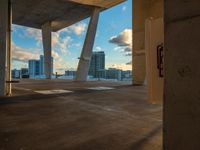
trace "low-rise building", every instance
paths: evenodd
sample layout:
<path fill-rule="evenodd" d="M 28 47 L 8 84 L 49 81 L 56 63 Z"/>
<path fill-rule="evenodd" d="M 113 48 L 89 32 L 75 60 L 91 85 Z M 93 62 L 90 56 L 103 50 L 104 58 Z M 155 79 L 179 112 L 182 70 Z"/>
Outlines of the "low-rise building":
<path fill-rule="evenodd" d="M 15 79 L 20 79 L 21 77 L 21 70 L 14 69 L 13 71 L 12 69 L 12 78 Z"/>
<path fill-rule="evenodd" d="M 122 78 L 122 70 L 114 68 L 108 68 L 110 69 L 106 70 L 106 79 L 114 79 L 121 80 Z"/>
<path fill-rule="evenodd" d="M 27 68 L 21 68 L 21 78 L 29 78 L 29 69 Z"/>

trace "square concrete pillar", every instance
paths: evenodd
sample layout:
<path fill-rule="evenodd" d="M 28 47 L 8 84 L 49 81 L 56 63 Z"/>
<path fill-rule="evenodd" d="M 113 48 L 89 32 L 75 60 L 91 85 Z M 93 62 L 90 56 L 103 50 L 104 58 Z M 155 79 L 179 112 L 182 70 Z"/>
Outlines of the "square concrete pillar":
<path fill-rule="evenodd" d="M 95 39 L 97 27 L 98 25 L 99 16 L 100 12 L 100 8 L 95 8 L 91 17 L 86 36 L 85 41 L 81 55 L 78 66 L 76 77 L 75 81 L 86 81 L 90 65 L 90 61 L 92 56 L 93 47 Z"/>
<path fill-rule="evenodd" d="M 11 95 L 11 82 L 10 84 L 11 78 L 11 30 L 12 22 L 11 1 L 9 0 L 1 0 L 0 3 L 0 96 Z"/>
<path fill-rule="evenodd" d="M 198 0 L 180 1 L 182 0 L 165 0 L 165 71 L 164 104 L 164 144 L 165 150 L 200 150 L 200 68 L 200 26 L 200 1 Z"/>
<path fill-rule="evenodd" d="M 52 38 L 51 33 L 52 31 L 51 26 L 51 22 L 49 22 L 45 23 L 42 27 L 42 38 L 43 42 L 44 56 L 44 73 L 47 79 L 51 79 L 52 73 Z"/>
<path fill-rule="evenodd" d="M 144 84 L 144 82 L 146 78 L 146 59 L 145 40 L 145 20 L 148 18 L 152 17 L 156 19 L 156 18 L 163 17 L 163 0 L 153 0 L 155 1 L 149 0 L 133 0 L 133 62 L 133 84 Z"/>

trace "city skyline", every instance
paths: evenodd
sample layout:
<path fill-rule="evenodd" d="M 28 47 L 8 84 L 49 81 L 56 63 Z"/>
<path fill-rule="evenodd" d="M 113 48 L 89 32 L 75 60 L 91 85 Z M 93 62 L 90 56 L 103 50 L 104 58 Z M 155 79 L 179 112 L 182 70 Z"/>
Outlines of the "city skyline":
<path fill-rule="evenodd" d="M 105 68 L 105 63 L 106 65 L 105 59 L 105 55 L 104 51 L 94 51 L 91 59 L 90 66 L 88 74 L 88 80 L 101 80 L 99 79 L 108 80 L 116 80 L 121 81 L 126 80 L 131 80 L 132 75 L 132 71 L 130 70 L 123 70 L 115 68 Z M 41 54 L 39 59 L 32 59 L 28 60 L 28 68 L 14 69 L 12 69 L 12 78 L 15 79 L 27 78 L 34 79 L 41 79 L 45 78 L 44 65 L 44 56 L 42 55 Z M 51 61 L 51 78 L 71 79 L 74 79 L 76 76 L 77 71 L 75 70 L 65 70 L 65 72 L 64 74 L 60 74 L 56 72 L 53 72 L 53 63 L 54 58 L 52 56 Z"/>
<path fill-rule="evenodd" d="M 101 13 L 95 42 L 93 50 L 96 51 L 105 51 L 106 55 L 106 68 L 110 68 L 112 67 L 121 69 L 126 70 L 132 70 L 130 63 L 132 59 L 131 53 L 132 41 L 132 1 L 128 0 L 128 1 L 117 6 L 111 9 Z M 78 23 L 62 30 L 52 33 L 52 45 L 53 49 L 52 54 L 54 58 L 54 72 L 63 73 L 65 70 L 72 69 L 76 70 L 78 62 L 82 48 L 86 33 L 89 19 L 86 19 Z M 43 54 L 41 31 L 36 29 L 13 25 L 13 69 L 17 69 L 21 68 L 28 67 L 28 63 L 27 63 L 29 59 L 39 59 L 39 56 Z"/>
<path fill-rule="evenodd" d="M 17 71 L 22 69 L 26 69 L 30 70 L 30 61 L 31 63 L 35 62 L 34 63 L 38 62 L 39 64 L 38 73 L 42 75 L 44 75 L 44 55 L 40 55 L 39 58 L 36 58 L 27 60 L 27 65 L 26 67 L 16 68 L 12 68 L 12 70 L 17 70 Z M 94 54 L 103 53 L 104 57 L 103 55 L 104 66 L 103 64 L 105 70 L 113 69 L 117 69 L 127 71 L 133 71 L 130 69 L 122 69 L 118 68 L 111 66 L 113 67 L 106 67 L 106 63 L 105 59 L 106 55 L 105 55 L 104 51 L 93 51 L 93 56 Z M 55 67 L 54 69 L 54 57 L 52 57 L 52 75 L 57 73 L 59 72 L 54 71 Z M 67 68 L 66 66 L 66 68 L 62 74 L 65 74 L 66 71 L 77 71 L 76 69 L 72 68 Z M 91 67 L 93 58 L 92 56 L 90 64 L 90 69 L 88 73 L 89 75 L 90 73 Z M 94 65 L 93 68 L 95 67 Z"/>

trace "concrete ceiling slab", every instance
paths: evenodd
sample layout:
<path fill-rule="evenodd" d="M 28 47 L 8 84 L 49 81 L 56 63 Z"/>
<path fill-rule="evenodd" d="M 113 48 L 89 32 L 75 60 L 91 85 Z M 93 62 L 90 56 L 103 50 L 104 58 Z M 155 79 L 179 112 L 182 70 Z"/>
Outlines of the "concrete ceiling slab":
<path fill-rule="evenodd" d="M 86 5 L 95 6 L 105 8 L 109 8 L 118 4 L 126 0 L 67 0 L 70 1 Z"/>
<path fill-rule="evenodd" d="M 35 28 L 41 29 L 42 25 L 47 22 L 51 22 L 52 28 L 53 31 L 57 31 L 61 29 L 71 25 L 84 19 L 88 17 L 92 14 L 94 7 L 98 7 L 102 8 L 102 11 L 120 3 L 120 2 L 124 2 L 126 0 L 108 0 L 110 1 L 104 0 L 72 0 L 13 0 L 13 23 L 19 25 Z"/>

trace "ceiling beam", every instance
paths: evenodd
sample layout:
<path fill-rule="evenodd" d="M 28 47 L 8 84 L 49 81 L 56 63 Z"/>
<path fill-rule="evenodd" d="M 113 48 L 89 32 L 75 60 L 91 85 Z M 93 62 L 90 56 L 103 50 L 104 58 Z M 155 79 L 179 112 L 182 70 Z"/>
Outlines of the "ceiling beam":
<path fill-rule="evenodd" d="M 114 6 L 127 0 L 67 0 L 69 1 L 85 5 L 89 5 L 103 8 L 109 8 Z"/>

